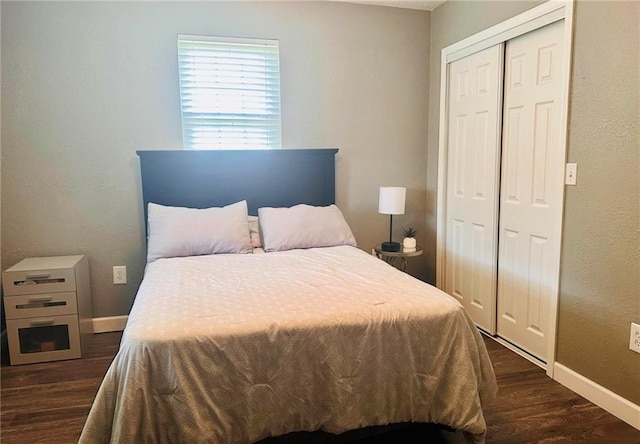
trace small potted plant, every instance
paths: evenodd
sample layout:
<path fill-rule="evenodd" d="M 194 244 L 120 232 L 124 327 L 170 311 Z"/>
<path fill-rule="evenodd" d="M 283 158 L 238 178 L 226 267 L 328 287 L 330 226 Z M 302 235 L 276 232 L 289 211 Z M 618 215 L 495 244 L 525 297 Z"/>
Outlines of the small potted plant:
<path fill-rule="evenodd" d="M 404 239 L 403 240 L 403 250 L 408 251 L 415 250 L 417 244 L 415 236 L 416 236 L 417 232 L 414 228 L 410 227 L 404 227 L 403 230 Z"/>

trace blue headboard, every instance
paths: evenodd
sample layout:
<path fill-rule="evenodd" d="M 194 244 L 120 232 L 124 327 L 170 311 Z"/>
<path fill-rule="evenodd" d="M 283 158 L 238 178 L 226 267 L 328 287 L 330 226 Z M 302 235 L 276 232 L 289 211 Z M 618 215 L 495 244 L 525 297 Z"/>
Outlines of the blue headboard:
<path fill-rule="evenodd" d="M 325 206 L 335 203 L 335 156 L 339 149 L 325 149 L 240 150 L 224 151 L 163 150 L 137 151 L 140 161 L 145 222 L 147 221 L 147 204 L 151 202 L 163 205 L 202 208 L 223 206 L 242 200 L 247 200 L 250 215 L 257 215 L 258 207 L 286 207 L 301 203 L 319 206 Z"/>

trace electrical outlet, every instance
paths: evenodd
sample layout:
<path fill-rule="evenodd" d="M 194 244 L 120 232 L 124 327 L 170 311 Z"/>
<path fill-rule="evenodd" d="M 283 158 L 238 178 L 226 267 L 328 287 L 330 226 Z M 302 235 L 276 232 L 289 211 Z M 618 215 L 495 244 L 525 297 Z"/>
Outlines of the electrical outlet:
<path fill-rule="evenodd" d="M 632 322 L 631 325 L 630 338 L 630 342 L 629 346 L 630 350 L 640 353 L 640 324 L 637 324 Z"/>
<path fill-rule="evenodd" d="M 127 282 L 127 277 L 126 266 L 122 265 L 124 266 L 113 266 L 113 284 L 126 284 Z"/>

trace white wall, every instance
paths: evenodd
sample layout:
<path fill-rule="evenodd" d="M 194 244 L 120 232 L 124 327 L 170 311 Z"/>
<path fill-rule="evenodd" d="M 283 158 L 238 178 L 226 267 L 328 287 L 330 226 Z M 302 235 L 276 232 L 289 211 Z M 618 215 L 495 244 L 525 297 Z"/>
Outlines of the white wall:
<path fill-rule="evenodd" d="M 429 35 L 429 15 L 426 11 L 326 2 L 2 2 L 2 263 L 7 267 L 27 256 L 87 253 L 90 262 L 94 317 L 127 314 L 142 276 L 145 257 L 137 149 L 181 149 L 181 137 L 175 36 L 180 33 L 280 39 L 283 143 L 286 148 L 337 147 L 337 202 L 353 229 L 359 245 L 367 251 L 387 235 L 388 217 L 377 214 L 377 194 L 379 185 L 408 186 L 407 215 L 395 219 L 399 234 L 401 225 L 412 224 L 418 228 L 420 242 L 425 236 Z M 111 285 L 111 266 L 127 264 L 130 284 L 120 287 Z M 425 258 L 418 258 L 409 265 L 413 273 L 424 277 Z"/>

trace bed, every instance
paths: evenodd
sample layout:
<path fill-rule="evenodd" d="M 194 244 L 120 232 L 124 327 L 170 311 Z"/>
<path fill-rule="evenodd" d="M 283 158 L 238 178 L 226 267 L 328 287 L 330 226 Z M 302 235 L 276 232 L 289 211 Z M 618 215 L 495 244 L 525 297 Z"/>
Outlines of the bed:
<path fill-rule="evenodd" d="M 469 442 L 484 442 L 487 430 L 482 407 L 496 396 L 497 387 L 494 372 L 481 336 L 462 306 L 447 294 L 402 272 L 358 248 L 335 202 L 335 148 L 260 152 L 213 152 L 163 151 L 139 152 L 145 217 L 148 233 L 148 262 L 117 353 L 102 382 L 83 429 L 80 443 L 252 443 L 297 432 L 321 430 L 339 436 L 346 431 L 405 423 L 437 423 L 463 432 Z M 207 254 L 191 249 L 167 254 L 175 245 L 158 244 L 158 221 L 179 208 L 192 214 L 234 214 L 233 221 L 248 217 L 249 252 Z M 332 220 L 323 226 L 309 242 L 315 220 Z M 301 219 L 309 229 L 297 240 L 295 225 Z M 256 239 L 252 223 L 260 223 Z"/>

